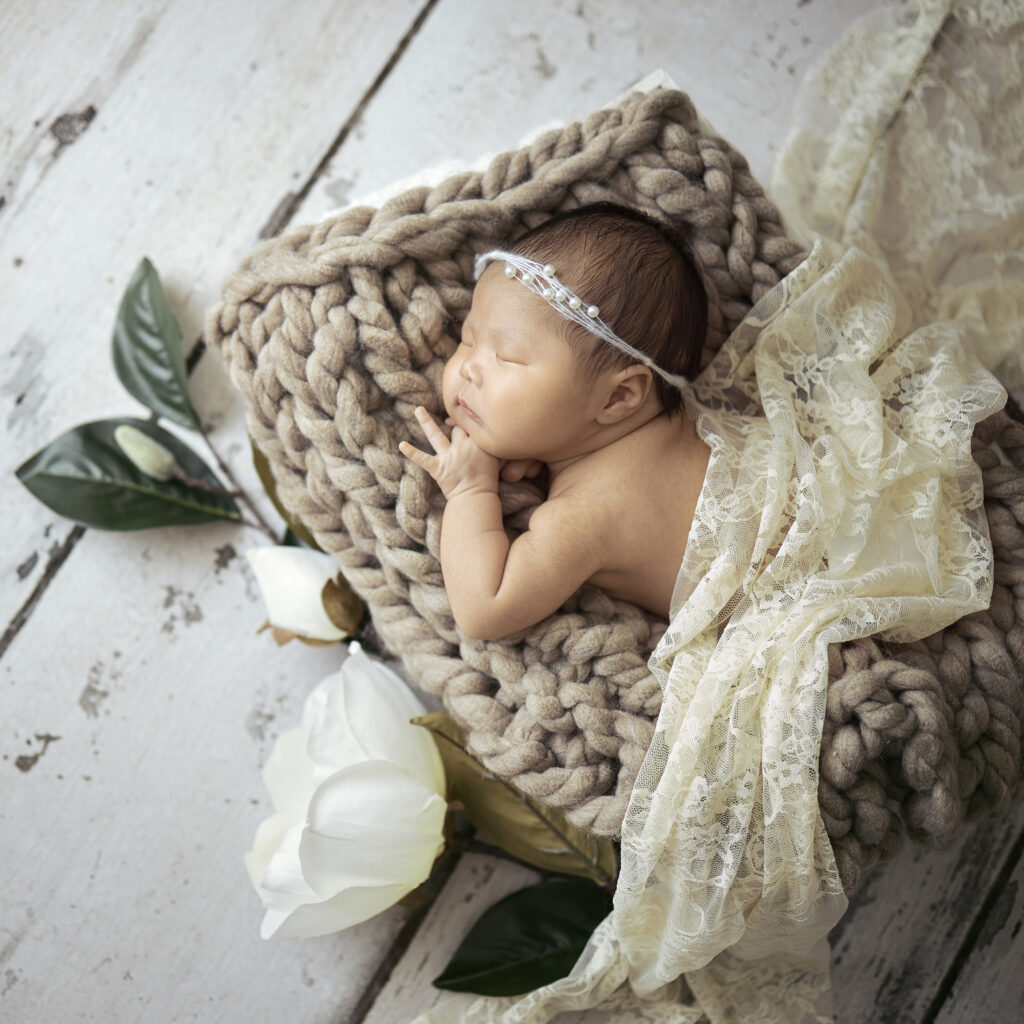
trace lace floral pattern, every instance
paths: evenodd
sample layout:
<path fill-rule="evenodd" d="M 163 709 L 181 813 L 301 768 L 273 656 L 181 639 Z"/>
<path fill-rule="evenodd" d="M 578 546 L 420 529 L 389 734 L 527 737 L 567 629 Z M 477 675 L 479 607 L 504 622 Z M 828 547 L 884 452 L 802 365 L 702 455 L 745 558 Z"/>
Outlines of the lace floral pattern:
<path fill-rule="evenodd" d="M 973 426 L 1002 407 L 1007 393 L 1024 386 L 1024 180 L 1023 4 L 954 4 L 935 1 L 887 9 L 855 26 L 809 79 L 800 121 L 781 158 L 776 192 L 793 225 L 814 245 L 806 261 L 762 298 L 683 398 L 712 454 L 672 601 L 672 621 L 649 662 L 665 693 L 655 735 L 634 787 L 623 828 L 622 866 L 613 907 L 569 977 L 516 1000 L 479 999 L 429 1011 L 420 1022 L 543 1022 L 567 1010 L 592 1009 L 585 1020 L 649 1023 L 830 1021 L 827 934 L 847 905 L 817 802 L 818 759 L 826 690 L 828 644 L 874 634 L 900 642 L 924 637 L 990 602 L 993 571 L 980 472 L 970 456 Z"/>

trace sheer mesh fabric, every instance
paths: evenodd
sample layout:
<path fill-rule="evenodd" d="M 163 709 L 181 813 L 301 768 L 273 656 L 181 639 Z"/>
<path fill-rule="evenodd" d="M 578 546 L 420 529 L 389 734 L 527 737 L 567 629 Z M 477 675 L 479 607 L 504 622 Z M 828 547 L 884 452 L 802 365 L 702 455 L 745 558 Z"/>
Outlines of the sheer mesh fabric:
<path fill-rule="evenodd" d="M 894 642 L 922 638 L 990 602 L 993 571 L 980 472 L 969 455 L 973 426 L 1005 404 L 1003 382 L 1019 399 L 1024 381 L 1024 36 L 1022 3 L 925 3 L 889 9 L 856 25 L 809 78 L 796 128 L 781 158 L 775 192 L 793 228 L 814 244 L 807 259 L 756 305 L 683 399 L 712 454 L 673 597 L 671 623 L 649 662 L 665 693 L 656 733 L 632 792 L 622 834 L 622 864 L 613 907 L 569 977 L 515 1000 L 466 998 L 438 1006 L 418 1019 L 423 1024 L 567 1020 L 649 1023 L 830 1021 L 827 933 L 847 906 L 817 802 L 818 758 L 826 692 L 828 644 L 875 634 Z"/>

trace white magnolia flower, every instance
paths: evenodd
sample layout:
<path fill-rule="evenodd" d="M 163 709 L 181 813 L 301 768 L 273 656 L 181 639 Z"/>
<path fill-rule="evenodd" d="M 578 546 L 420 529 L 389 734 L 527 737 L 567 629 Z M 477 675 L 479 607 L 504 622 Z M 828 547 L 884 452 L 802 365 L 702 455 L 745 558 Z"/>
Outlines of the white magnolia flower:
<path fill-rule="evenodd" d="M 325 584 L 337 576 L 339 566 L 329 555 L 308 549 L 285 546 L 265 546 L 246 550 L 246 556 L 254 572 L 267 608 L 268 618 L 272 626 L 303 637 L 334 642 L 348 635 L 334 624 L 324 610 L 322 595 Z"/>
<path fill-rule="evenodd" d="M 262 774 L 276 813 L 261 824 L 244 863 L 266 909 L 261 936 L 316 936 L 350 927 L 388 908 L 426 879 L 443 845 L 442 832 L 446 810 L 444 772 L 438 751 L 428 731 L 408 721 L 426 710 L 401 678 L 352 644 L 340 671 L 324 680 L 306 700 L 302 726 L 281 734 Z"/>

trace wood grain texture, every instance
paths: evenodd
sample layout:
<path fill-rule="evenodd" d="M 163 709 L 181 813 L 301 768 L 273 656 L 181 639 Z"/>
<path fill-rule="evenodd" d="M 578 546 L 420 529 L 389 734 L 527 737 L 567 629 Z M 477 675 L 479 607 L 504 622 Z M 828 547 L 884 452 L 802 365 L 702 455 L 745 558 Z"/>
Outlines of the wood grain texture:
<path fill-rule="evenodd" d="M 1002 877 L 987 906 L 987 913 L 982 917 L 951 990 L 935 1020 L 936 1024 L 961 1024 L 966 1021 L 990 1024 L 1018 1021 L 1024 1016 L 1024 859 L 1024 835 L 1015 844 Z M 991 852 L 998 855 L 998 847 Z"/>
<path fill-rule="evenodd" d="M 1024 834 L 1024 802 L 1018 802 L 1012 814 L 997 822 L 966 826 L 957 844 L 950 850 L 930 850 L 908 843 L 898 858 L 877 866 L 830 937 L 836 1010 L 839 1024 L 867 1024 L 871 1022 L 925 1022 L 936 1001 L 944 999 L 944 986 L 991 893 L 1018 838 Z"/>
<path fill-rule="evenodd" d="M 241 862 L 257 826 L 272 810 L 259 776 L 277 734 L 299 723 L 305 693 L 340 664 L 341 649 L 274 645 L 268 633 L 255 635 L 265 611 L 241 551 L 253 539 L 231 525 L 120 536 L 90 531 L 79 546 L 74 572 L 61 573 L 48 592 L 44 609 L 31 619 L 0 664 L 3 717 L 0 738 L 0 854 L 5 883 L 0 894 L 0 1020 L 15 1022 L 167 1020 L 334 1020 L 359 1000 L 364 982 L 401 928 L 407 912 L 399 907 L 339 935 L 304 941 L 262 941 L 258 934 L 261 910 Z"/>
<path fill-rule="evenodd" d="M 517 147 L 520 138 L 548 124 L 586 116 L 658 67 L 663 67 L 720 133 L 739 147 L 764 185 L 768 184 L 775 152 L 789 124 L 796 89 L 806 69 L 854 18 L 876 4 L 869 0 L 818 0 L 813 4 L 743 0 L 713 6 L 700 0 L 616 2 L 589 0 L 519 0 L 513 17 L 494 17 L 495 6 L 470 0 L 444 0 L 430 15 L 398 66 L 369 104 L 355 132 L 330 163 L 294 219 L 307 223 L 372 191 L 445 161 L 467 161 Z"/>
<path fill-rule="evenodd" d="M 371 1007 L 364 1020 L 364 1024 L 391 1024 L 409 1020 L 439 1002 L 458 997 L 432 987 L 431 980 L 439 975 L 471 926 L 486 909 L 505 896 L 539 880 L 539 874 L 523 866 L 493 857 L 477 854 L 463 855 L 445 888 L 422 923 L 413 944 L 396 967 L 391 979 Z"/>
<path fill-rule="evenodd" d="M 62 432 L 83 420 L 141 412 L 117 381 L 109 356 L 111 330 L 121 294 L 143 254 L 156 264 L 190 348 L 225 275 L 237 264 L 283 196 L 309 177 L 423 5 L 420 0 L 381 0 L 373 5 L 309 1 L 241 5 L 227 0 L 138 3 L 94 2 L 0 5 L 0 40 L 11 61 L 0 64 L 0 137 L 7 137 L 0 223 L 0 306 L 5 312 L 0 338 L 0 416 L 6 439 L 0 454 L 0 505 L 4 509 L 5 542 L 0 550 L 0 622 L 8 623 L 43 573 L 51 546 L 66 536 L 70 526 L 43 508 L 11 475 L 16 466 Z M 62 138 L 48 129 L 67 114 Z M 87 125 L 73 116 L 92 109 Z M 46 77 L 57 81 L 50 87 L 35 84 Z"/>

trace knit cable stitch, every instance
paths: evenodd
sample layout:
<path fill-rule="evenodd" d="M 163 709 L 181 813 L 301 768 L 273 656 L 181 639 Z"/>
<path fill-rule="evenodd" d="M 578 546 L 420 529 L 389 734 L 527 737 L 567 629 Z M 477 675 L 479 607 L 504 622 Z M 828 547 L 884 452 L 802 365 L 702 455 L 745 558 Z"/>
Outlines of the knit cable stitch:
<path fill-rule="evenodd" d="M 441 415 L 441 375 L 470 304 L 474 256 L 565 209 L 604 199 L 624 203 L 688 228 L 708 286 L 711 310 L 705 363 L 760 296 L 796 266 L 806 253 L 786 236 L 779 214 L 736 150 L 702 126 L 686 94 L 665 90 L 633 97 L 495 158 L 485 171 L 455 174 L 433 188 L 412 188 L 375 210 L 361 206 L 271 240 L 254 250 L 228 281 L 206 324 L 206 341 L 220 351 L 247 406 L 249 431 L 271 466 L 281 501 L 338 561 L 347 580 L 367 604 L 379 636 L 423 688 L 439 697 L 467 733 L 469 750 L 491 771 L 539 802 L 563 808 L 574 823 L 605 836 L 616 836 L 660 707 L 661 692 L 645 665 L 666 623 L 586 585 L 555 615 L 507 640 L 483 642 L 462 636 L 453 622 L 439 566 L 442 499 L 429 477 L 398 453 L 398 441 L 426 442 L 412 411 L 420 404 Z M 993 605 L 918 643 L 881 646 L 869 638 L 831 647 L 827 715 L 822 739 L 819 803 L 846 890 L 855 890 L 870 867 L 899 848 L 902 822 L 916 839 L 945 844 L 965 818 L 1004 810 L 1020 784 L 1024 658 L 1024 427 L 1004 412 L 978 425 L 974 452 L 984 474 L 986 507 L 997 560 Z M 534 483 L 500 484 L 506 526 L 515 535 L 543 497 Z"/>

